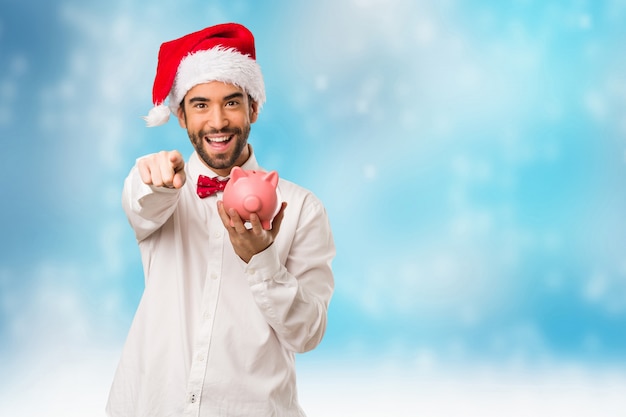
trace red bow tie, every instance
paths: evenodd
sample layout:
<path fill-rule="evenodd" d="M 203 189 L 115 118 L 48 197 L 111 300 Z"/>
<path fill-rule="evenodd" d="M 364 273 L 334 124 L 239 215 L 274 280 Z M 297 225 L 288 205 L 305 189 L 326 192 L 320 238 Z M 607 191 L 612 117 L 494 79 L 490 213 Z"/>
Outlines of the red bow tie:
<path fill-rule="evenodd" d="M 208 176 L 199 175 L 197 185 L 197 193 L 200 198 L 205 198 L 214 194 L 219 191 L 223 191 L 229 179 L 221 180 L 214 178 L 206 177 Z"/>

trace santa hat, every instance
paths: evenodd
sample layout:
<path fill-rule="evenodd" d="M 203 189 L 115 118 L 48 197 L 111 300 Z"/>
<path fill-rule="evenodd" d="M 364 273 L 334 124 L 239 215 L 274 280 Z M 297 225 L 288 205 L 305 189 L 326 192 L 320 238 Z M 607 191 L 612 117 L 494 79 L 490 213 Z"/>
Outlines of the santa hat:
<path fill-rule="evenodd" d="M 153 107 L 144 119 L 149 127 L 161 125 L 168 121 L 170 112 L 176 114 L 180 104 L 188 91 L 196 85 L 213 81 L 220 81 L 239 86 L 257 102 L 260 109 L 265 101 L 265 89 L 260 67 L 256 61 L 254 38 L 251 32 L 240 24 L 228 23 L 213 26 L 162 44 L 159 51 L 157 69 L 153 87 Z M 164 103 L 169 98 L 168 105 Z"/>

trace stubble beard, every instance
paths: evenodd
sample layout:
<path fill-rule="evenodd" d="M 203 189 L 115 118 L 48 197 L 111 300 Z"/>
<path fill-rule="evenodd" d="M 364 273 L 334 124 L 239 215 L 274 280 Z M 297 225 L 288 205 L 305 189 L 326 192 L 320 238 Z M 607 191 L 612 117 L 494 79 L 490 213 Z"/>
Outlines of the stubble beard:
<path fill-rule="evenodd" d="M 246 147 L 250 131 L 250 124 L 242 128 L 227 128 L 219 130 L 201 131 L 195 133 L 188 131 L 188 134 L 194 148 L 202 161 L 209 167 L 216 170 L 221 170 L 233 167 Z M 235 145 L 231 152 L 227 153 L 211 155 L 206 151 L 204 137 L 210 134 L 220 134 L 233 135 L 233 140 L 235 141 Z"/>

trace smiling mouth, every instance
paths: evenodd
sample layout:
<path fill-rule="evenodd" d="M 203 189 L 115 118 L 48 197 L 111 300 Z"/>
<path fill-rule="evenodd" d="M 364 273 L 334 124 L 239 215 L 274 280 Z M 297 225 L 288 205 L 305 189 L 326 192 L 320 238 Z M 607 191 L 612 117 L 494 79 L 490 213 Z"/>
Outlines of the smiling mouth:
<path fill-rule="evenodd" d="M 222 136 L 212 136 L 214 137 L 205 136 L 205 141 L 206 141 L 210 144 L 226 144 L 232 140 L 233 136 L 234 135 L 224 135 Z"/>
<path fill-rule="evenodd" d="M 235 135 L 227 135 L 215 136 L 211 135 L 211 136 L 208 135 L 204 137 L 205 142 L 210 150 L 214 152 L 221 153 L 226 152 L 229 148 L 232 141 Z"/>

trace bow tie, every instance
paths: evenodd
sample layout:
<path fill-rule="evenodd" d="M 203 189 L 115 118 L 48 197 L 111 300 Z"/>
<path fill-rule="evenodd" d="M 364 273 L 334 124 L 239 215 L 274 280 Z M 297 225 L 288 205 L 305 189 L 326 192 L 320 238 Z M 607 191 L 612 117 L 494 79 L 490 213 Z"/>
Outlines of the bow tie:
<path fill-rule="evenodd" d="M 229 178 L 224 180 L 220 180 L 216 178 L 211 178 L 203 175 L 199 175 L 197 185 L 197 193 L 200 198 L 205 198 L 214 194 L 219 191 L 223 191 Z"/>

